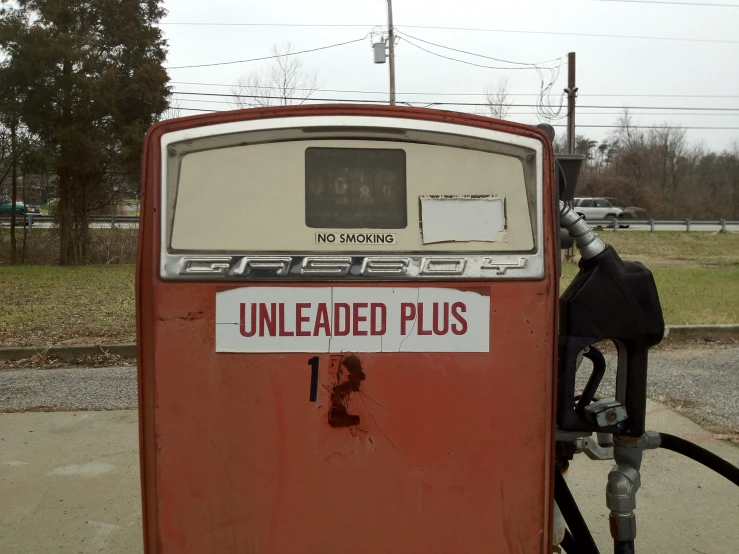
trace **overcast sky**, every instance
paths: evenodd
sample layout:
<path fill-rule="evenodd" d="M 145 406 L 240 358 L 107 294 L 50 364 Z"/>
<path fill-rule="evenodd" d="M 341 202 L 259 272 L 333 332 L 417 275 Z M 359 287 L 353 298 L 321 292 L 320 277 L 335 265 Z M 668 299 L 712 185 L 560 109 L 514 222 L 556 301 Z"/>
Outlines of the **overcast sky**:
<path fill-rule="evenodd" d="M 699 5 L 680 5 L 654 2 L 585 0 L 449 1 L 393 0 L 394 22 L 400 34 L 396 49 L 397 99 L 420 106 L 436 102 L 482 103 L 484 88 L 507 76 L 515 104 L 535 104 L 542 82 L 536 71 L 449 50 L 442 46 L 516 62 L 532 63 L 561 58 L 544 66 L 562 66 L 548 102 L 557 111 L 567 80 L 566 52 L 577 52 L 578 132 L 600 141 L 611 129 L 584 126 L 614 126 L 621 108 L 630 105 L 637 124 L 650 125 L 668 122 L 686 127 L 728 127 L 734 130 L 690 129 L 687 137 L 717 151 L 739 138 L 739 0 L 691 0 Z M 319 98 L 388 100 L 388 64 L 373 64 L 371 45 L 373 31 L 376 38 L 387 29 L 386 0 L 170 0 L 164 3 L 170 14 L 161 23 L 169 43 L 168 67 L 233 61 L 268 56 L 272 45 L 289 41 L 299 51 L 365 38 L 355 43 L 298 56 L 306 69 L 319 71 L 323 90 L 314 94 Z M 265 68 L 270 62 L 256 62 L 169 70 L 175 92 L 231 93 L 230 86 L 242 75 Z M 228 97 L 176 95 L 182 108 L 213 110 L 230 109 Z M 543 121 L 532 107 L 512 107 L 508 119 L 530 123 Z M 511 69 L 482 68 L 428 54 L 417 46 L 463 61 Z M 475 112 L 482 108 L 460 105 L 439 108 Z M 620 38 L 582 35 L 613 35 L 650 38 Z M 422 27 L 457 27 L 461 30 Z M 197 113 L 183 110 L 182 116 Z"/>

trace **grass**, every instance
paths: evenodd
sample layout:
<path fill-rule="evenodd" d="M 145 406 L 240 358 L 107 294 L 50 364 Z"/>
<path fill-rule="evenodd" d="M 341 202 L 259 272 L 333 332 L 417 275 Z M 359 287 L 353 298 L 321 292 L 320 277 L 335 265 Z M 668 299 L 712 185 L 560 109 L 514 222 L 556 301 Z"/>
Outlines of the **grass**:
<path fill-rule="evenodd" d="M 0 344 L 6 346 L 43 346 L 57 344 L 115 342 L 133 342 L 135 338 L 135 306 L 134 277 L 135 267 L 131 265 L 111 265 L 107 266 L 87 266 L 72 268 L 49 266 L 0 266 L 0 299 L 4 308 L 0 311 Z"/>
<path fill-rule="evenodd" d="M 599 236 L 608 244 L 612 245 L 623 259 L 640 261 L 652 271 L 656 282 L 666 322 L 673 325 L 692 324 L 716 324 L 739 323 L 739 234 L 735 233 L 679 232 L 600 232 Z M 577 267 L 571 264 L 564 264 L 560 283 L 562 288 L 568 285 L 577 272 Z"/>
<path fill-rule="evenodd" d="M 122 264 L 67 268 L 40 265 L 11 267 L 0 264 L 0 345 L 41 347 L 53 344 L 99 342 L 132 342 L 135 338 L 134 264 Z M 636 259 L 643 262 L 654 272 L 667 324 L 739 323 L 739 234 L 628 232 L 601 232 L 602 239 L 614 246 L 624 259 Z M 575 265 L 563 263 L 561 286 L 566 287 L 578 271 Z"/>
<path fill-rule="evenodd" d="M 739 267 L 739 233 L 686 232 L 646 232 L 600 231 L 599 235 L 605 242 L 614 246 L 622 258 L 639 260 L 650 268 L 670 267 L 668 268 L 709 267 L 714 268 Z"/>

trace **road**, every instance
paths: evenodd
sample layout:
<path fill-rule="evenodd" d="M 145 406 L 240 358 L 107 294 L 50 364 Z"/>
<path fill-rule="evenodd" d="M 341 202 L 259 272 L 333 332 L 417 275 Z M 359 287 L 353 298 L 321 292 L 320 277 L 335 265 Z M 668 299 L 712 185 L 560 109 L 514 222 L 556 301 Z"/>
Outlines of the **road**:
<path fill-rule="evenodd" d="M 683 224 L 670 224 L 666 225 L 655 225 L 655 232 L 667 231 L 680 232 L 685 232 L 687 227 Z M 691 224 L 691 232 L 714 232 L 721 231 L 721 225 L 709 225 Z M 632 225 L 627 229 L 619 228 L 617 232 L 630 231 L 650 231 L 650 225 Z M 117 222 L 115 227 L 122 228 L 138 228 L 138 222 Z M 96 229 L 110 228 L 110 222 L 92 222 L 89 227 Z M 33 228 L 52 228 L 53 222 L 44 221 L 42 222 L 34 222 Z M 739 225 L 727 225 L 725 229 L 729 232 L 739 232 Z M 0 228 L 5 227 L 10 227 L 8 223 L 4 221 L 0 223 Z M 602 230 L 612 230 L 609 227 Z"/>
<path fill-rule="evenodd" d="M 48 229 L 54 227 L 54 222 L 45 221 L 43 222 L 34 222 L 32 228 L 33 229 Z M 116 222 L 116 228 L 130 229 L 134 229 L 138 228 L 138 222 Z M 88 226 L 92 229 L 110 229 L 111 225 L 109 221 L 107 222 L 93 222 Z M 9 223 L 2 221 L 0 224 L 0 228 L 8 228 L 10 227 Z M 22 229 L 21 225 L 17 225 L 17 228 Z"/>

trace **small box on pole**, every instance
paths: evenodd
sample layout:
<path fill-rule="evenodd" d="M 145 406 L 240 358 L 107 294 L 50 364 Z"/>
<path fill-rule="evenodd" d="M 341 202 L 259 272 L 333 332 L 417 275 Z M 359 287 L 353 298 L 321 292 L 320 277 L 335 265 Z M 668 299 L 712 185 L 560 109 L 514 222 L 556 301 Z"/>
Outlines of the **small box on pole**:
<path fill-rule="evenodd" d="M 384 41 L 382 42 L 374 43 L 373 45 L 374 59 L 374 63 L 378 64 L 382 64 L 386 62 L 386 46 Z"/>

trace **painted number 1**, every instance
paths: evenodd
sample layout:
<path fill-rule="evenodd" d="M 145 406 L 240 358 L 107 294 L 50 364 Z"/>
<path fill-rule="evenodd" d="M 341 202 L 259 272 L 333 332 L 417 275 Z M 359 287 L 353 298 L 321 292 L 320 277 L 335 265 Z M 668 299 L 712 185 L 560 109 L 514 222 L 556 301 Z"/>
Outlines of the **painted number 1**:
<path fill-rule="evenodd" d="M 308 360 L 308 363 L 311 367 L 310 397 L 310 402 L 316 402 L 317 400 L 318 379 L 319 365 L 319 357 L 315 356 Z"/>

